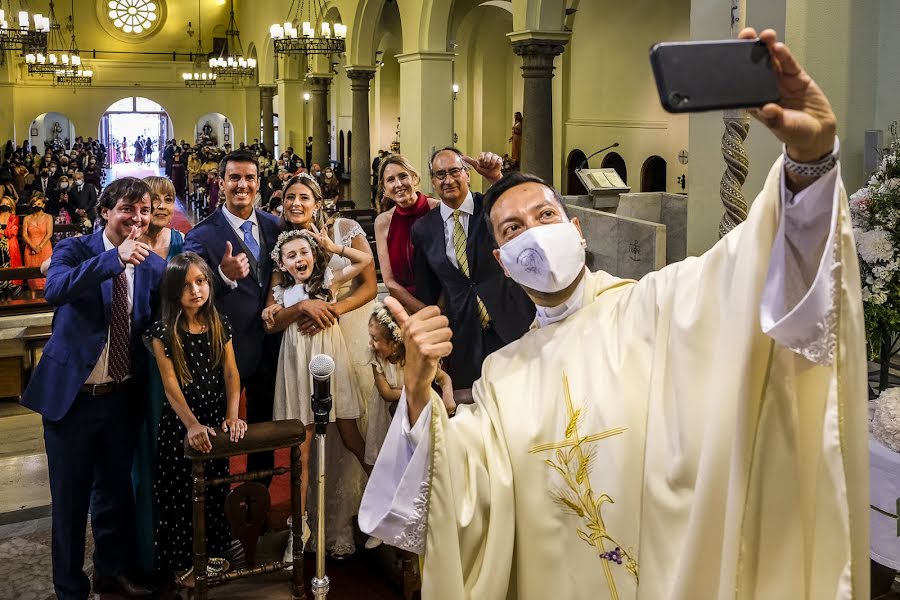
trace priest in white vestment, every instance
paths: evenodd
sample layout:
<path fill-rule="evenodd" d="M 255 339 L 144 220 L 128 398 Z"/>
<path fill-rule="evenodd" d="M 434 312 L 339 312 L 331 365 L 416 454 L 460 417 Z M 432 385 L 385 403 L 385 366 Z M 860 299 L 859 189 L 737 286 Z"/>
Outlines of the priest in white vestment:
<path fill-rule="evenodd" d="M 632 281 L 586 270 L 578 219 L 568 219 L 559 195 L 534 177 L 510 174 L 491 188 L 484 203 L 505 272 L 524 287 L 538 307 L 535 324 L 523 338 L 488 357 L 473 389 L 474 405 L 461 405 L 451 420 L 430 386 L 439 358 L 450 353 L 450 330 L 435 306 L 407 316 L 396 302 L 389 302 L 403 328 L 407 351 L 404 394 L 362 501 L 360 527 L 391 544 L 424 554 L 423 599 L 549 599 L 810 600 L 868 598 L 868 493 L 865 361 L 859 275 L 846 198 L 840 178 L 834 116 L 826 97 L 769 30 L 761 34 L 775 60 L 782 101 L 753 112 L 785 145 L 747 219 L 706 253 Z"/>

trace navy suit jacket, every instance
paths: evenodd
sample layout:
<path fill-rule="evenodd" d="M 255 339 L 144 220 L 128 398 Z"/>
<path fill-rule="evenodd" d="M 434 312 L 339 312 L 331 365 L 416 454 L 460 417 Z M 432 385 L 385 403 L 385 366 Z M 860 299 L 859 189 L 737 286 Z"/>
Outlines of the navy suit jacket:
<path fill-rule="evenodd" d="M 271 350 L 277 358 L 281 335 L 266 336 L 261 315 L 269 293 L 273 264 L 269 254 L 273 248 L 282 229 L 281 222 L 270 214 L 259 210 L 255 210 L 260 236 L 260 260 L 256 261 L 228 221 L 221 207 L 190 230 L 185 239 L 184 251 L 192 251 L 203 257 L 214 273 L 216 281 L 216 308 L 229 317 L 233 331 L 235 357 L 240 375 L 245 378 L 255 373 L 263 356 L 271 359 Z M 234 255 L 244 251 L 250 262 L 250 274 L 238 282 L 238 287 L 232 290 L 219 276 L 219 265 L 224 254 L 226 240 L 231 242 Z"/>
<path fill-rule="evenodd" d="M 454 385 L 457 389 L 470 387 L 480 376 L 482 361 L 486 358 L 482 345 L 481 328 L 476 298 L 481 298 L 490 315 L 493 329 L 505 345 L 523 336 L 536 315 L 534 304 L 520 286 L 506 276 L 493 256 L 493 242 L 483 216 L 483 195 L 473 192 L 474 214 L 469 218 L 466 250 L 470 271 L 469 277 L 465 275 L 447 258 L 443 219 L 437 206 L 413 224 L 411 235 L 414 251 L 416 296 L 427 305 L 435 305 L 443 292 L 445 301 L 444 311 L 453 332 L 453 350 L 448 360 Z"/>
<path fill-rule="evenodd" d="M 111 314 L 113 278 L 123 271 L 116 249 L 104 250 L 103 230 L 87 236 L 63 239 L 55 246 L 46 281 L 44 296 L 48 303 L 55 307 L 51 337 L 44 348 L 42 356 L 22 397 L 22 405 L 42 414 L 48 421 L 58 421 L 67 414 L 80 390 L 96 364 L 107 341 Z M 146 260 L 135 267 L 131 332 L 132 376 L 139 377 L 146 373 L 147 352 L 140 338 L 152 323 L 159 305 L 159 288 L 167 263 L 156 254 L 150 253 Z"/>

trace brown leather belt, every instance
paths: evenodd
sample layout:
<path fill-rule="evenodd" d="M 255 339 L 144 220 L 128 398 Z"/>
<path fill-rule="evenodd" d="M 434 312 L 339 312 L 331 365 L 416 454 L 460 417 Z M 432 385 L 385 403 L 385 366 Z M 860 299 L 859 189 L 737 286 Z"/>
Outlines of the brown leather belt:
<path fill-rule="evenodd" d="M 81 386 L 80 392 L 87 395 L 98 396 L 107 395 L 117 390 L 121 385 L 120 383 L 112 382 L 100 384 L 85 384 Z"/>

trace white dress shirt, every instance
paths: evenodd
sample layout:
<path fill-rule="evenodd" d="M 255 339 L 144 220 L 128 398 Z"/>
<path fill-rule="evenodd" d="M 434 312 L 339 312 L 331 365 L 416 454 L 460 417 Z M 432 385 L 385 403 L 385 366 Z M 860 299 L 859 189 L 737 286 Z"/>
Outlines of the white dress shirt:
<path fill-rule="evenodd" d="M 103 384 L 112 382 L 108 372 L 108 351 L 110 340 L 110 333 L 108 330 L 107 337 L 107 341 L 91 373 L 84 384 Z M 129 317 L 129 329 L 133 318 L 134 278 L 134 265 L 128 264 L 125 267 L 125 271 L 127 283 L 127 305 Z M 102 234 L 105 250 L 108 251 L 116 248 L 108 238 L 105 231 Z"/>
<path fill-rule="evenodd" d="M 227 205 L 222 204 L 222 212 L 240 240 L 244 241 L 244 233 L 241 227 L 246 221 L 252 222 L 251 233 L 258 245 L 262 249 L 259 230 L 259 226 L 256 215 L 255 210 L 252 210 L 249 219 L 245 220 L 233 214 L 227 209 Z M 233 289 L 237 287 L 238 283 L 226 277 L 222 271 L 221 266 L 219 266 L 218 271 L 221 278 L 229 287 Z M 240 253 L 241 248 L 233 249 L 234 254 Z"/>
<path fill-rule="evenodd" d="M 439 206 L 444 225 L 445 245 L 445 249 L 448 260 L 455 266 L 459 268 L 456 257 L 455 247 L 453 241 L 453 233 L 455 225 L 453 218 L 453 214 L 454 210 L 442 202 Z M 468 240 L 468 229 L 469 220 L 474 212 L 474 201 L 472 193 L 469 192 L 459 209 L 461 212 L 459 219 L 461 224 Z"/>

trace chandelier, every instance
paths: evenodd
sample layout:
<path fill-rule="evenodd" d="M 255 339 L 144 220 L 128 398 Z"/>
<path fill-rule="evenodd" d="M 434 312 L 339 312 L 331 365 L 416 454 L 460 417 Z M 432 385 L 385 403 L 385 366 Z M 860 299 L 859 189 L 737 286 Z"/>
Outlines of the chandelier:
<path fill-rule="evenodd" d="M 273 24 L 270 28 L 270 34 L 274 42 L 274 53 L 284 55 L 326 55 L 345 52 L 346 41 L 347 27 L 339 22 L 333 24 L 324 21 L 325 13 L 325 4 L 323 0 L 292 0 L 286 21 L 282 24 Z M 304 8 L 306 8 L 306 14 L 299 30 L 294 26 L 294 22 L 300 22 L 304 15 Z M 313 24 L 321 21 L 319 35 L 317 35 Z"/>
<path fill-rule="evenodd" d="M 88 86 L 92 85 L 93 70 L 84 65 L 83 67 L 76 40 L 74 20 L 74 0 L 71 0 L 71 11 L 67 28 L 71 33 L 71 40 L 67 55 L 69 56 L 68 64 L 64 63 L 58 67 L 55 72 L 56 76 L 56 82 L 58 85 L 81 86 Z"/>
<path fill-rule="evenodd" d="M 49 14 L 47 18 L 49 25 L 49 32 L 47 40 L 46 56 L 42 50 L 36 50 L 26 53 L 25 58 L 29 75 L 54 75 L 58 69 L 72 66 L 76 67 L 80 66 L 80 56 L 76 54 L 70 55 L 64 48 L 64 43 L 61 31 L 61 26 L 56 17 L 54 2 L 50 1 L 49 6 Z"/>
<path fill-rule="evenodd" d="M 226 33 L 226 42 L 221 51 L 219 56 L 209 59 L 209 67 L 212 73 L 220 77 L 239 79 L 246 77 L 254 77 L 257 63 L 255 58 L 244 58 L 242 45 L 240 39 L 240 33 L 236 25 L 233 0 L 230 2 L 230 17 Z"/>
<path fill-rule="evenodd" d="M 0 51 L 17 50 L 24 54 L 42 52 L 46 51 L 48 34 L 50 30 L 50 19 L 39 14 L 33 14 L 33 29 L 29 25 L 32 18 L 27 11 L 21 10 L 13 22 L 9 22 L 6 18 L 13 19 L 13 14 L 6 15 L 6 11 L 0 9 Z"/>
<path fill-rule="evenodd" d="M 202 43 L 202 30 L 200 0 L 198 0 L 198 44 L 192 70 L 182 74 L 185 86 L 194 88 L 211 87 L 215 87 L 216 84 L 217 74 L 213 72 L 209 72 L 206 68 Z M 188 23 L 188 36 L 190 37 L 193 33 L 190 22 Z"/>

